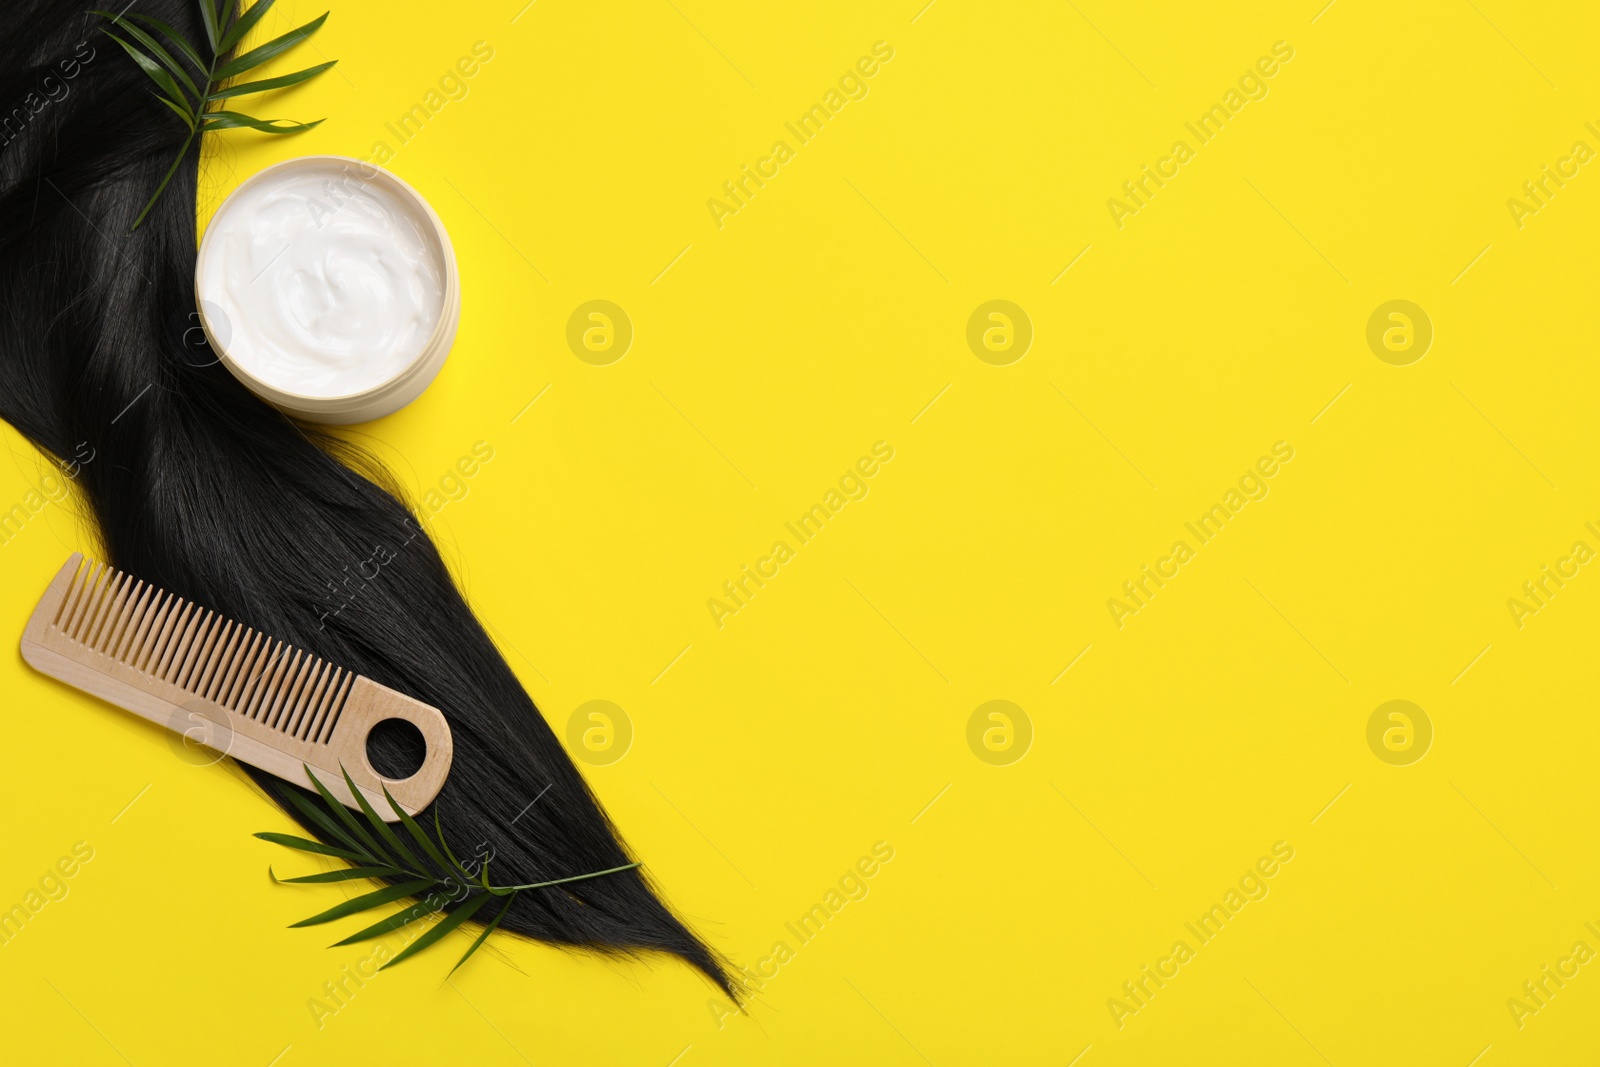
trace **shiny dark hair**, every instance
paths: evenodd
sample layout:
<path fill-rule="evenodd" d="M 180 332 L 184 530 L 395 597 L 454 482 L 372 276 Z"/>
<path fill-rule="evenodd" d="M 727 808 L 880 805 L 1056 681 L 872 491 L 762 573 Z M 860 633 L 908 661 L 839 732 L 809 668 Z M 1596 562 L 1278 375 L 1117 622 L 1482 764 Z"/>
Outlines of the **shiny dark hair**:
<path fill-rule="evenodd" d="M 392 480 L 374 459 L 316 426 L 295 423 L 251 394 L 215 359 L 195 325 L 197 143 L 142 226 L 129 228 L 177 154 L 187 130 L 150 93 L 151 83 L 79 7 L 56 0 L 6 0 L 0 7 L 0 417 L 71 471 L 95 518 L 108 562 L 146 581 L 442 709 L 452 727 L 455 763 L 436 806 L 454 852 L 465 857 L 492 849 L 497 884 L 525 884 L 619 867 L 632 859 L 587 784 L 469 607 Z M 519 895 L 501 927 L 545 942 L 609 952 L 661 951 L 682 957 L 731 994 L 734 990 L 722 961 L 662 903 L 640 868 Z M 202 40 L 197 0 L 140 0 L 137 9 Z M 328 611 L 330 587 L 379 549 L 392 558 L 334 613 Z M 285 797 L 295 786 L 252 769 L 261 787 L 297 819 Z M 374 757 L 404 764 L 410 754 L 397 748 Z"/>

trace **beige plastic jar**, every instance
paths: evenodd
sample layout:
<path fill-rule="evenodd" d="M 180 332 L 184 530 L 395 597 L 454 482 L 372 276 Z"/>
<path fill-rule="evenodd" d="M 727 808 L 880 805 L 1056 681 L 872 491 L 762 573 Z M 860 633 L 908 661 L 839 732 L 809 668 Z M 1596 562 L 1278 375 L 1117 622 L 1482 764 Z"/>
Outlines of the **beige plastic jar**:
<path fill-rule="evenodd" d="M 214 352 L 231 373 L 256 394 L 296 418 L 344 425 L 380 418 L 410 403 L 433 381 L 453 345 L 461 308 L 459 276 L 451 242 L 439 217 L 421 195 L 391 172 L 349 157 L 324 155 L 297 158 L 266 168 L 239 185 L 216 210 L 200 244 L 195 280 L 199 318 Z"/>

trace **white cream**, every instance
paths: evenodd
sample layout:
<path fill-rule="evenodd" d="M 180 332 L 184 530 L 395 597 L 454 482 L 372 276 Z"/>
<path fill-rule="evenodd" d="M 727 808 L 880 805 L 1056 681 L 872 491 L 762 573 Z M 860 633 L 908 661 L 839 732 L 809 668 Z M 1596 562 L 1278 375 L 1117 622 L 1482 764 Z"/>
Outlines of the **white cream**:
<path fill-rule="evenodd" d="M 440 247 L 417 205 L 380 175 L 364 181 L 359 163 L 320 159 L 313 166 L 282 168 L 244 186 L 231 196 L 209 225 L 197 274 L 201 299 L 213 337 L 225 333 L 226 355 L 248 374 L 280 390 L 301 396 L 331 398 L 360 393 L 390 380 L 417 360 L 439 323 L 445 304 L 445 270 Z"/>

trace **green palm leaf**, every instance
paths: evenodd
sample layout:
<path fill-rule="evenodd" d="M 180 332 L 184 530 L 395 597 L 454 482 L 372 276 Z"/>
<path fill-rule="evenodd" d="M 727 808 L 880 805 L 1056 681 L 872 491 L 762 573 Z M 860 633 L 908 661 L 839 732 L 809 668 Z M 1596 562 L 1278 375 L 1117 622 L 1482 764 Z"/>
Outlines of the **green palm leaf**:
<path fill-rule="evenodd" d="M 160 33 L 187 58 L 191 61 L 199 73 L 208 73 L 208 65 L 190 43 L 170 25 L 158 19 L 146 15 L 131 13 L 122 17 L 132 19 L 150 27 Z M 97 12 L 104 16 L 105 12 Z"/>
<path fill-rule="evenodd" d="M 444 902 L 441 897 L 432 896 L 412 906 L 339 941 L 330 947 L 339 947 L 386 935 L 407 925 L 425 918 L 443 909 Z"/>
<path fill-rule="evenodd" d="M 408 873 L 395 868 L 383 866 L 363 866 L 346 868 L 289 878 L 279 878 L 269 866 L 269 873 L 275 881 L 281 884 L 320 884 L 362 879 L 375 879 L 401 876 Z"/>
<path fill-rule="evenodd" d="M 287 74 L 226 87 L 223 83 L 290 50 L 321 28 L 329 13 L 227 61 L 223 57 L 243 41 L 273 6 L 275 0 L 257 0 L 240 14 L 234 0 L 197 0 L 206 41 L 204 48 L 190 42 L 167 22 L 142 14 L 93 11 L 133 39 L 133 43 L 101 27 L 163 91 L 156 98 L 182 120 L 190 133 L 130 229 L 138 228 L 164 192 L 199 132 L 249 128 L 265 134 L 284 135 L 310 131 L 322 121 L 261 120 L 230 110 L 210 110 L 216 101 L 283 88 L 306 82 L 334 66 L 334 60 Z M 169 46 L 205 78 L 202 85 L 169 50 Z M 165 38 L 163 43 L 136 22 Z"/>
<path fill-rule="evenodd" d="M 287 120 L 260 120 L 239 113 L 228 111 L 209 111 L 202 115 L 204 129 L 227 129 L 248 128 L 271 134 L 293 134 L 305 132 L 320 124 L 322 120 L 318 120 L 308 123 L 300 123 Z M 278 123 L 288 123 L 288 125 L 278 125 Z"/>
<path fill-rule="evenodd" d="M 258 0 L 233 23 L 223 35 L 218 48 L 218 53 L 225 53 L 238 44 L 249 32 L 266 12 L 272 7 L 274 0 Z"/>
<path fill-rule="evenodd" d="M 438 807 L 433 808 L 437 844 L 385 787 L 384 798 L 422 854 L 442 873 L 438 875 L 420 873 L 428 868 L 390 825 L 381 819 L 343 766 L 340 773 L 369 825 L 365 828 L 307 766 L 306 773 L 331 813 L 320 811 L 312 801 L 296 793 L 288 794 L 300 813 L 341 845 L 326 845 L 291 835 L 263 832 L 254 836 L 305 852 L 347 859 L 354 867 L 282 879 L 268 867 L 273 880 L 286 884 L 329 884 L 364 879 L 406 879 L 346 901 L 293 925 L 303 927 L 325 923 L 412 896 L 421 898 L 415 903 L 335 943 L 336 947 L 380 937 L 453 907 L 446 915 L 385 966 L 392 966 L 433 945 L 475 917 L 493 899 L 503 900 L 494 917 L 482 930 L 452 968 L 451 974 L 470 958 L 500 926 L 519 892 L 550 888 L 639 868 L 637 861 L 603 870 L 516 886 L 496 886 L 490 883 L 486 859 L 475 878 L 467 873 L 446 842 Z M 397 857 L 412 870 L 391 862 L 390 853 Z"/>
<path fill-rule="evenodd" d="M 132 45 L 109 31 L 101 31 L 115 41 L 135 60 L 136 64 L 172 98 L 183 103 L 187 111 L 188 106 L 184 95 L 172 77 L 163 66 L 142 53 Z"/>
<path fill-rule="evenodd" d="M 254 68 L 299 44 L 317 31 L 330 14 L 326 13 L 312 21 L 239 56 L 213 71 L 213 80 L 220 82 L 236 76 Z M 218 54 L 226 50 L 218 48 Z"/>
<path fill-rule="evenodd" d="M 505 915 L 509 910 L 513 900 L 508 898 L 492 921 L 485 925 L 483 929 L 467 950 L 447 974 L 447 978 L 463 965 L 482 945 L 500 924 Z"/>
<path fill-rule="evenodd" d="M 314 773 L 308 764 L 302 763 L 303 769 L 326 805 L 335 814 L 346 829 L 347 835 L 354 835 L 354 840 L 359 842 L 359 847 L 364 848 L 374 857 L 386 864 L 393 864 L 393 861 L 364 830 L 346 806 L 332 795 Z M 349 784 L 353 794 L 360 796 L 352 780 Z M 307 800 L 306 807 L 313 807 Z"/>
<path fill-rule="evenodd" d="M 143 208 L 130 227 L 130 232 L 137 229 L 144 219 L 149 213 L 172 178 L 182 161 L 190 143 L 198 132 L 198 128 L 191 124 L 189 136 L 185 140 L 179 153 L 159 183 L 151 198 Z M 165 101 L 170 105 L 171 101 Z"/>
<path fill-rule="evenodd" d="M 422 849 L 438 866 L 441 871 L 452 872 L 453 866 L 441 854 L 414 819 L 402 808 L 385 787 L 384 792 L 386 799 L 401 821 Z"/>
<path fill-rule="evenodd" d="M 376 832 L 401 860 L 409 865 L 410 870 L 420 873 L 426 868 L 410 851 L 387 823 L 382 820 L 366 799 L 362 791 L 358 789 L 347 771 L 341 766 L 341 771 L 349 789 L 369 822 Z"/>
<path fill-rule="evenodd" d="M 581 881 L 633 869 L 642 865 L 637 862 L 603 870 L 536 883 L 507 887 L 494 887 L 486 886 L 491 892 L 500 894 L 525 890 L 544 888 Z"/>
<path fill-rule="evenodd" d="M 257 838 L 298 850 L 322 855 L 326 855 L 348 860 L 360 864 L 366 863 L 368 858 L 345 849 L 327 845 L 296 836 L 272 832 L 259 832 L 253 835 Z"/>
<path fill-rule="evenodd" d="M 203 94 L 180 64 L 152 37 L 137 26 L 108 12 L 98 11 L 92 13 L 101 15 L 120 25 L 124 32 L 130 35 L 175 76 L 179 79 L 197 101 L 202 99 Z"/>
<path fill-rule="evenodd" d="M 362 846 L 357 840 L 335 823 L 324 810 L 293 791 L 284 793 L 296 808 L 328 835 L 340 843 L 341 847 L 346 847 L 356 852 L 362 851 Z"/>
<path fill-rule="evenodd" d="M 291 929 L 321 924 L 387 904 L 414 895 L 434 885 L 431 879 L 419 879 L 380 889 L 345 901 L 311 917 L 292 924 Z"/>
<path fill-rule="evenodd" d="M 452 851 L 442 829 L 442 824 L 439 810 L 436 804 L 434 811 L 435 834 L 446 856 L 450 862 L 452 871 L 465 881 L 469 882 L 473 881 L 473 877 L 468 873 Z M 487 878 L 488 862 L 486 859 L 480 871 L 482 877 Z"/>
<path fill-rule="evenodd" d="M 213 8 L 209 0 L 199 0 L 203 24 L 209 46 L 213 55 L 222 53 L 219 47 L 220 33 L 218 15 L 217 10 Z"/>
<path fill-rule="evenodd" d="M 392 959 L 382 965 L 379 969 L 383 970 L 398 964 L 440 940 L 472 917 L 491 898 L 487 895 L 481 895 L 473 898 L 450 913 Z"/>
<path fill-rule="evenodd" d="M 184 107 L 165 97 L 157 94 L 157 99 L 163 104 L 176 113 L 193 135 L 195 129 L 194 119 Z"/>
<path fill-rule="evenodd" d="M 236 84 L 212 93 L 210 98 L 215 100 L 259 93 L 290 86 L 309 80 L 336 65 L 337 61 L 330 61 L 286 75 L 249 82 Z"/>

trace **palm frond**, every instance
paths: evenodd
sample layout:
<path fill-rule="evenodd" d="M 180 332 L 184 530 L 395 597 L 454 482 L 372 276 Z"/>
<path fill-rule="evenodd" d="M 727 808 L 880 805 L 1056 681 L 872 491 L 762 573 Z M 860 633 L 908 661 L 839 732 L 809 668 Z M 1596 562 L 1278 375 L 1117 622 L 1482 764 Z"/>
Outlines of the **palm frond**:
<path fill-rule="evenodd" d="M 94 10 L 89 13 L 98 15 L 123 35 L 101 27 L 161 90 L 156 97 L 182 121 L 189 130 L 177 157 L 132 225 L 138 228 L 166 188 L 196 136 L 203 132 L 246 128 L 273 135 L 307 132 L 320 123 L 256 118 L 231 110 L 212 108 L 219 101 L 291 87 L 309 81 L 333 67 L 337 61 L 324 62 L 292 73 L 229 85 L 230 80 L 293 49 L 322 27 L 328 13 L 248 51 L 226 58 L 258 25 L 275 0 L 258 0 L 241 12 L 233 0 L 198 0 L 206 41 L 202 44 L 188 41 L 172 26 L 145 15 Z"/>
<path fill-rule="evenodd" d="M 389 823 L 383 821 L 347 772 L 341 768 L 345 784 L 355 798 L 366 824 L 334 796 L 308 764 L 303 767 L 315 789 L 317 800 L 290 793 L 291 802 L 307 821 L 338 844 L 332 845 L 277 832 L 260 832 L 254 836 L 297 851 L 343 859 L 350 867 L 284 879 L 269 868 L 272 878 L 280 884 L 333 884 L 362 879 L 387 879 L 394 883 L 341 902 L 292 926 L 301 927 L 323 924 L 414 897 L 417 902 L 337 942 L 335 947 L 383 936 L 451 908 L 447 914 L 384 966 L 393 966 L 435 944 L 478 914 L 492 899 L 503 901 L 450 973 L 475 954 L 507 914 L 518 893 L 554 887 L 634 869 L 634 863 L 595 872 L 511 886 L 499 886 L 489 883 L 487 857 L 474 865 L 461 863 L 446 844 L 436 808 L 433 837 L 384 789 L 384 797 L 415 844 L 414 851 Z"/>

